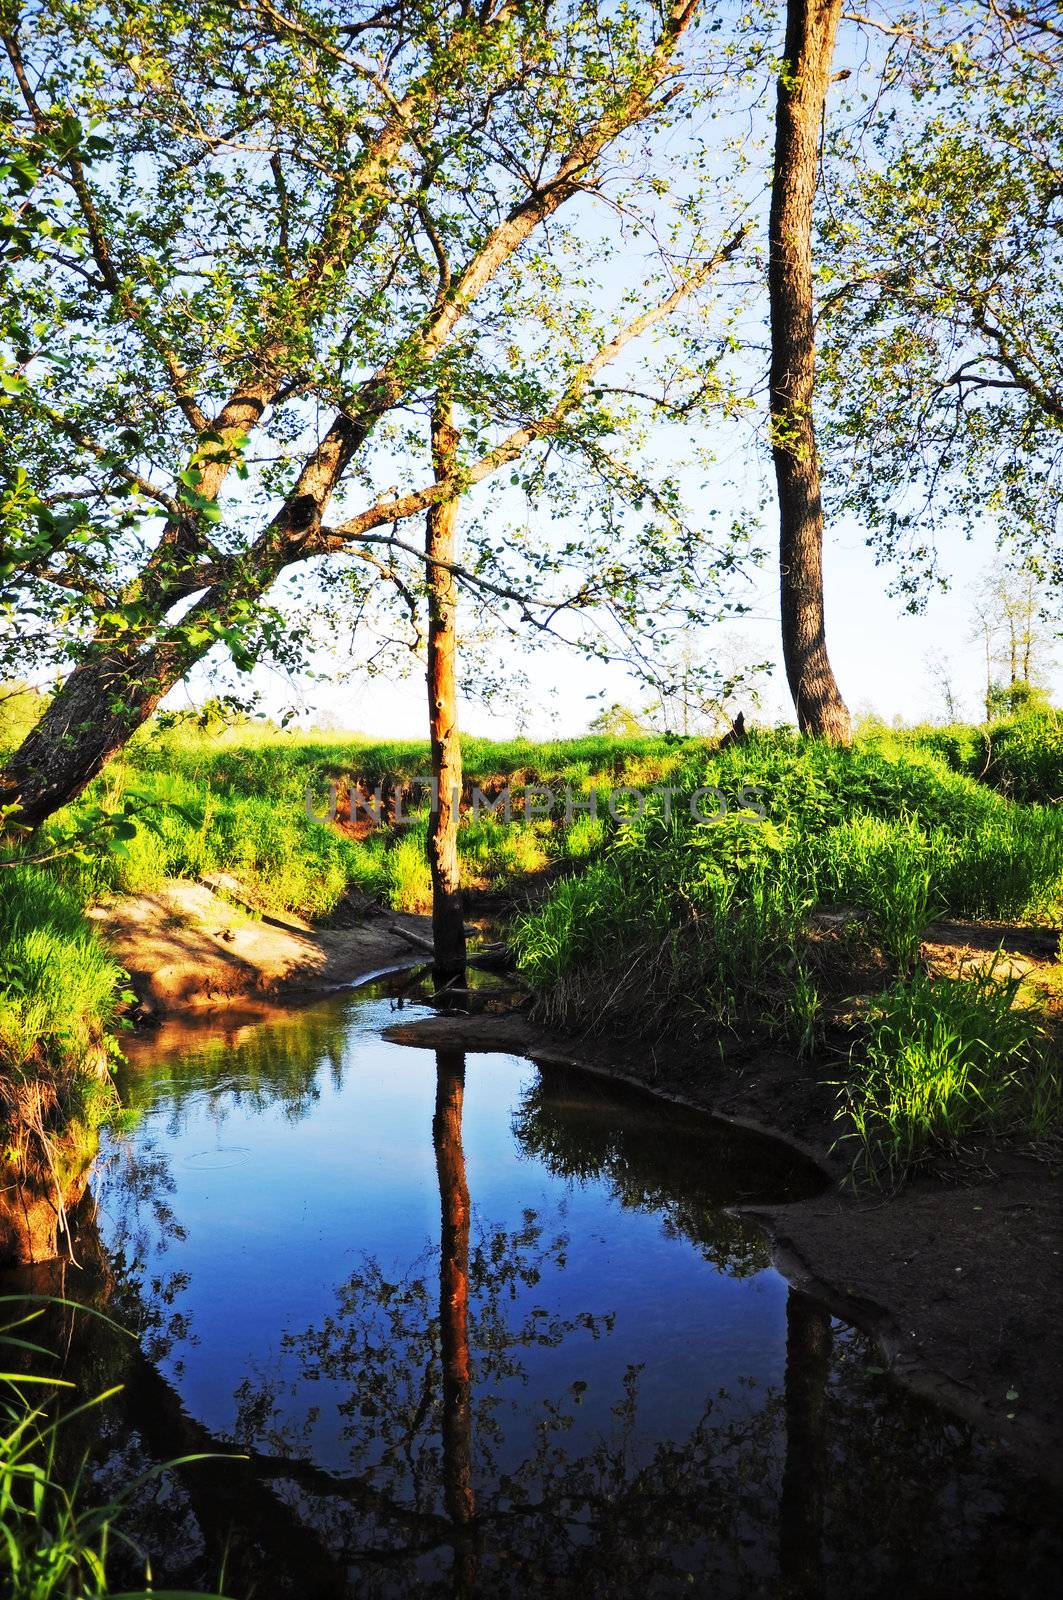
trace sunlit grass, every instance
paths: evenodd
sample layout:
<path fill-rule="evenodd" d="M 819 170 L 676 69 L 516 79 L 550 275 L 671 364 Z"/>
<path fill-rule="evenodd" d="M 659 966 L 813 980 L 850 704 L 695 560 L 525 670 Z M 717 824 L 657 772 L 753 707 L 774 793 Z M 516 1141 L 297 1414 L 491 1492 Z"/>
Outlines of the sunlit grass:
<path fill-rule="evenodd" d="M 865 1037 L 856 1050 L 853 1075 L 841 1088 L 841 1114 L 851 1129 L 844 1137 L 856 1142 L 855 1171 L 873 1181 L 897 1184 L 930 1155 L 953 1151 L 975 1137 L 988 1134 L 1041 1138 L 1059 1124 L 1061 1089 L 1060 1067 L 1041 1014 L 1018 1000 L 1019 978 L 998 976 L 992 969 L 967 979 L 932 979 L 921 973 L 881 995 L 870 1011 Z"/>
<path fill-rule="evenodd" d="M 42 867 L 7 867 L 0 868 L 0 1072 L 11 1074 L 57 1070 L 72 1078 L 102 1048 L 104 1027 L 115 1015 L 125 976 L 84 917 L 76 898 Z"/>

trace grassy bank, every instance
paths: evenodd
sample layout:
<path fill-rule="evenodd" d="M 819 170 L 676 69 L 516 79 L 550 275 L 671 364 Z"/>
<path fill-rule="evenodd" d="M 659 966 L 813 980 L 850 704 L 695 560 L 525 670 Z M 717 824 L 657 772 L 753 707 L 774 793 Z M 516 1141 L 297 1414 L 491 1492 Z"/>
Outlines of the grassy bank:
<path fill-rule="evenodd" d="M 1030 803 L 1063 804 L 1063 713 L 1048 707 L 1023 716 L 1003 719 L 979 728 L 961 724 L 938 728 L 916 728 L 902 736 L 905 741 L 941 756 L 955 770 L 984 783 L 1017 800 Z"/>
<path fill-rule="evenodd" d="M 777 1040 L 838 1078 L 843 1134 L 856 1139 L 864 1169 L 895 1173 L 986 1128 L 1039 1136 L 1056 1122 L 1059 1094 L 1050 987 L 1033 995 L 1001 970 L 968 986 L 922 973 L 919 948 L 926 925 L 941 916 L 1057 924 L 1063 919 L 1063 734 L 1058 714 L 1041 712 L 986 728 L 867 730 L 849 751 L 803 742 L 790 733 L 761 734 L 719 753 L 696 741 L 594 737 L 552 743 L 465 741 L 466 796 L 545 783 L 561 801 L 552 817 L 507 823 L 489 810 L 464 816 L 458 844 L 466 887 L 508 890 L 519 902 L 525 883 L 552 881 L 544 898 L 517 918 L 513 940 L 544 1020 L 716 1058 L 736 1040 Z M 428 909 L 427 792 L 411 802 L 401 824 L 368 829 L 350 793 L 381 788 L 386 810 L 395 781 L 410 784 L 428 770 L 426 744 L 291 734 L 249 725 L 204 732 L 187 719 L 163 719 L 144 729 L 88 793 L 44 829 L 51 867 L 0 872 L 0 910 L 8 955 L 0 974 L 0 1061 L 30 1070 L 92 1053 L 113 1015 L 122 978 L 84 922 L 80 908 L 113 894 L 149 892 L 168 878 L 232 873 L 259 907 L 327 919 L 352 887 L 400 910 Z M 606 792 L 622 784 L 649 791 L 643 816 L 611 816 Z M 712 822 L 691 815 L 689 794 L 712 786 L 727 808 Z M 102 817 L 133 815 L 109 847 L 85 845 Z M 565 788 L 597 799 L 597 814 L 563 818 Z M 840 1037 L 836 1020 L 856 995 L 859 1029 Z M 306 806 L 324 811 L 334 785 L 336 821 L 316 820 Z"/>
<path fill-rule="evenodd" d="M 262 912 L 290 911 L 314 920 L 329 917 L 352 887 L 400 911 L 425 911 L 431 906 L 426 852 L 428 792 L 407 799 L 408 821 L 361 836 L 348 823 L 352 782 L 366 791 L 412 781 L 429 767 L 428 745 L 421 742 L 374 742 L 342 737 L 308 737 L 250 725 L 204 732 L 187 719 L 162 719 L 143 730 L 77 802 L 48 821 L 34 848 L 55 858 L 43 867 L 0 867 L 0 1077 L 59 1082 L 61 1095 L 70 1102 L 97 1079 L 83 1069 L 96 1061 L 119 1002 L 123 977 L 82 912 L 112 895 L 149 893 L 170 878 L 199 879 L 216 872 L 235 876 Z M 571 786 L 647 781 L 677 759 L 667 741 L 590 738 L 554 743 L 466 741 L 467 782 L 494 796 L 502 786 L 546 782 Z M 510 887 L 554 862 L 579 863 L 600 846 L 605 829 L 588 819 L 562 831 L 543 821 L 506 823 L 488 810 L 462 827 L 461 854 L 466 885 Z M 327 809 L 330 784 L 337 786 L 339 818 L 335 825 L 307 814 Z M 8 744 L 27 730 L 9 727 Z M 107 819 L 120 822 L 117 837 Z"/>
<path fill-rule="evenodd" d="M 617 826 L 589 871 L 561 882 L 514 930 L 521 966 L 539 989 L 538 1013 L 552 1023 L 712 1055 L 724 1040 L 771 1039 L 822 1061 L 839 1081 L 843 1136 L 856 1140 L 856 1161 L 865 1173 L 896 1178 L 920 1161 L 984 1132 L 1039 1138 L 1059 1124 L 1059 1043 L 1044 1007 L 1003 974 L 931 983 L 919 970 L 920 941 L 927 924 L 940 917 L 1059 922 L 1063 905 L 1063 814 L 1058 807 L 1017 802 L 955 769 L 918 739 L 875 736 L 846 750 L 804 743 L 789 735 L 762 735 L 718 754 L 692 753 L 670 780 L 686 792 L 714 785 L 732 804 L 721 821 L 698 822 L 683 803 Z M 831 1020 L 860 992 L 874 996 L 858 1029 L 829 1037 Z M 753 785 L 764 817 L 741 803 Z"/>
<path fill-rule="evenodd" d="M 0 1189 L 0 1236 L 49 1225 L 53 1202 L 61 1215 L 68 1182 L 75 1180 L 95 1149 L 95 1130 L 117 1102 L 108 1071 L 114 1050 L 114 1029 L 120 1007 L 127 998 L 124 972 L 109 956 L 74 895 L 41 866 L 0 869 L 0 1135 L 5 1177 Z M 18 1194 L 44 1196 L 38 1219 L 29 1200 L 18 1203 Z"/>
<path fill-rule="evenodd" d="M 404 803 L 405 824 L 357 838 L 348 823 L 352 783 L 369 798 L 381 786 L 386 806 L 395 783 L 412 784 L 429 769 L 428 744 L 309 737 L 244 726 L 211 735 L 183 724 L 148 727 L 79 802 L 48 824 L 47 837 L 61 851 L 101 806 L 114 813 L 129 802 L 137 821 L 135 834 L 117 850 L 96 852 L 87 860 L 67 860 L 56 869 L 83 904 L 111 893 L 146 893 L 170 877 L 196 877 L 223 871 L 237 876 L 262 907 L 320 919 L 332 912 L 352 884 L 401 911 L 424 911 L 431 905 L 426 853 L 428 792 L 412 791 Z M 465 741 L 464 754 L 467 790 L 480 786 L 492 797 L 507 783 L 519 788 L 542 783 L 575 788 L 646 780 L 661 775 L 678 758 L 667 741 L 590 738 L 552 743 Z M 601 840 L 601 830 L 587 825 L 562 832 L 543 821 L 506 825 L 486 809 L 463 826 L 460 845 L 467 884 L 509 884 L 557 859 L 580 859 Z M 307 809 L 326 815 L 331 787 L 335 789 L 339 826 L 311 818 Z M 355 821 L 369 814 L 355 805 Z"/>

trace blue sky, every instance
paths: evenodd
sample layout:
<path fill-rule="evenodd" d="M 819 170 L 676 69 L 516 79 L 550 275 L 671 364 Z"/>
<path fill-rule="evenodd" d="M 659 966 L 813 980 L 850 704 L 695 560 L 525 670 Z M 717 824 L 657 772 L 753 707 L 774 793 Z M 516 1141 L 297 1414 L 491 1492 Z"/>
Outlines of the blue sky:
<path fill-rule="evenodd" d="M 943 716 L 940 693 L 927 674 L 926 657 L 932 651 L 950 659 L 955 693 L 967 717 L 979 718 L 984 670 L 979 646 L 970 639 L 971 588 L 993 557 L 991 532 L 969 543 L 959 537 L 941 555 L 952 582 L 949 593 L 932 595 L 922 616 L 910 616 L 887 594 L 888 570 L 877 567 L 857 528 L 842 526 L 829 533 L 825 553 L 828 640 L 836 675 L 852 712 L 873 712 L 891 721 L 897 714 L 910 721 Z M 524 673 L 528 686 L 517 703 L 490 709 L 471 700 L 463 707 L 462 724 L 467 732 L 506 739 L 521 731 L 533 738 L 582 733 L 604 700 L 638 705 L 646 692 L 620 669 L 589 662 L 561 646 L 532 653 L 520 642 L 500 638 L 496 647 L 499 666 Z M 423 671 L 415 664 L 408 678 L 357 676 L 349 682 L 290 681 L 261 670 L 253 676 L 266 710 L 278 715 L 291 703 L 299 707 L 301 724 L 323 721 L 378 737 L 423 737 L 426 715 Z M 711 657 L 718 641 L 724 653 L 740 640 L 755 658 L 779 662 L 764 694 L 764 716 L 770 720 L 787 715 L 789 703 L 779 655 L 779 620 L 771 565 L 762 570 L 752 603 L 753 614 L 704 632 L 698 644 Z M 209 693 L 207 673 L 197 673 L 190 685 L 175 692 L 168 704 L 181 704 Z M 1063 667 L 1058 661 L 1048 680 L 1056 703 L 1063 703 Z M 314 664 L 320 674 L 349 664 L 323 652 Z"/>

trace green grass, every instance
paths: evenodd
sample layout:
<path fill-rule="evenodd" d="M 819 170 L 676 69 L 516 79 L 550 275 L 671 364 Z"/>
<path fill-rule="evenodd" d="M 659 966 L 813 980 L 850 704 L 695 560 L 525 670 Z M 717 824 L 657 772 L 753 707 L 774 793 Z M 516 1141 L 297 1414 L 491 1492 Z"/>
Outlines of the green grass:
<path fill-rule="evenodd" d="M 57 870 L 74 895 L 85 904 L 111 893 L 151 892 L 168 877 L 198 878 L 209 872 L 227 871 L 241 880 L 264 910 L 292 911 L 313 919 L 329 914 L 352 884 L 402 910 L 427 910 L 430 884 L 424 854 L 427 797 L 410 796 L 404 807 L 414 818 L 405 828 L 357 842 L 307 815 L 308 788 L 316 811 L 324 812 L 331 781 L 345 798 L 349 780 L 359 781 L 367 792 L 392 779 L 410 783 L 429 769 L 428 743 L 316 738 L 242 726 L 218 733 L 204 733 L 186 723 L 143 729 L 84 796 L 47 824 L 46 837 L 58 850 L 68 847 L 100 806 L 112 813 L 131 801 L 137 833 L 117 850 L 94 852 L 90 860 L 67 859 Z M 548 781 L 558 789 L 658 780 L 679 758 L 667 740 L 623 740 L 596 736 L 552 743 L 464 741 L 466 789 L 510 783 L 515 789 Z M 505 826 L 485 812 L 463 818 L 459 846 L 467 884 L 487 881 L 505 888 L 557 858 L 584 859 L 601 843 L 602 828 L 588 819 L 567 834 L 542 822 Z"/>
<path fill-rule="evenodd" d="M 119 1533 L 124 1503 L 141 1485 L 179 1463 L 174 1462 L 152 1469 L 128 1484 L 107 1504 L 90 1503 L 81 1473 L 70 1477 L 59 1468 L 66 1430 L 82 1413 L 106 1404 L 115 1391 L 111 1390 L 63 1410 L 60 1402 L 70 1395 L 70 1385 L 49 1372 L 0 1371 L 0 1567 L 8 1600 L 100 1600 L 112 1592 L 107 1580 L 108 1552 Z M 66 1303 L 40 1299 L 29 1301 L 1 1296 L 0 1311 L 7 1319 L 0 1327 L 0 1348 L 22 1365 L 57 1365 L 56 1354 L 35 1340 L 33 1326 L 48 1304 Z M 123 1600 L 147 1600 L 154 1591 L 150 1587 L 123 1595 Z M 168 1600 L 197 1600 L 196 1596 L 167 1591 Z M 82 1315 L 99 1315 L 81 1307 Z"/>
<path fill-rule="evenodd" d="M 952 769 L 939 753 L 878 736 L 846 751 L 781 735 L 758 735 L 720 754 L 692 753 L 669 781 L 688 790 L 712 783 L 737 801 L 746 785 L 758 786 L 767 821 L 731 812 L 721 823 L 698 823 L 679 802 L 668 822 L 659 814 L 612 828 L 588 870 L 557 883 L 541 905 L 518 920 L 513 936 L 521 968 L 537 988 L 537 1013 L 548 1022 L 642 1040 L 653 1051 L 711 1050 L 721 1034 L 777 1040 L 813 1057 L 823 1038 L 823 996 L 815 968 L 814 913 L 846 913 L 871 956 L 877 951 L 898 978 L 910 980 L 940 1027 L 896 1063 L 911 1080 L 892 1102 L 897 1141 L 906 1128 L 913 1144 L 908 1155 L 878 1137 L 878 1092 L 852 1098 L 850 1112 L 861 1110 L 865 1164 L 886 1160 L 902 1171 L 916 1159 L 921 1117 L 943 1137 L 945 1127 L 1045 1130 L 1060 1108 L 1050 1078 L 1038 1078 L 1029 1118 L 1018 1110 L 1028 1013 L 996 1004 L 996 988 L 980 993 L 976 1017 L 991 1011 L 982 1061 L 992 1062 L 1006 1091 L 996 1096 L 972 1067 L 960 1085 L 946 1041 L 954 1023 L 948 982 L 923 990 L 917 968 L 927 922 L 940 916 L 1033 920 L 1059 919 L 1063 905 L 1063 816 L 1057 807 L 1019 803 Z M 868 1057 L 885 1073 L 891 1035 L 879 1018 Z M 956 988 L 955 1005 L 970 1002 L 970 988 Z M 968 1096 L 970 1122 L 958 1115 L 962 1095 Z M 921 1082 L 928 1099 L 921 1109 L 915 1088 Z"/>
<path fill-rule="evenodd" d="M 683 928 L 690 968 L 678 986 L 693 992 L 730 990 L 733 1003 L 716 1006 L 721 1019 L 737 1020 L 762 976 L 816 908 L 848 907 L 867 919 L 888 959 L 902 973 L 915 963 L 922 931 L 933 916 L 1033 917 L 1057 915 L 1063 895 L 1063 815 L 1048 807 L 1021 807 L 951 771 L 941 759 L 925 752 L 858 746 L 846 751 L 782 736 L 759 736 L 719 754 L 690 756 L 669 782 L 688 790 L 713 783 L 738 803 L 745 785 L 758 787 L 768 820 L 735 810 L 715 824 L 695 821 L 680 800 L 667 823 L 659 813 L 610 829 L 602 857 L 582 884 L 560 883 L 541 907 L 518 923 L 516 938 L 523 967 L 538 983 L 554 985 L 586 963 L 613 969 Z M 713 970 L 700 966 L 707 954 Z"/>
<path fill-rule="evenodd" d="M 983 728 L 960 725 L 938 728 L 918 728 L 894 737 L 942 756 L 953 769 L 993 787 L 1009 797 L 1028 803 L 1058 804 L 1063 801 L 1063 712 L 1047 707 L 996 721 Z"/>
<path fill-rule="evenodd" d="M 106 1026 L 112 1021 L 122 996 L 125 973 L 108 955 L 75 896 L 42 867 L 7 867 L 0 867 L 0 1072 L 10 1075 L 60 1071 L 72 1080 L 98 1061 Z"/>
<path fill-rule="evenodd" d="M 932 979 L 921 973 L 889 989 L 873 1005 L 850 1080 L 841 1087 L 841 1114 L 850 1129 L 843 1137 L 856 1143 L 855 1172 L 875 1182 L 897 1186 L 912 1169 L 936 1155 L 953 1153 L 969 1141 L 991 1135 L 1040 1139 L 1059 1125 L 1061 1087 L 1060 1063 L 1040 1012 L 1018 1003 L 1019 978 L 997 976 L 992 969 L 969 979 Z"/>
<path fill-rule="evenodd" d="M 839 903 L 851 903 L 869 917 L 885 955 L 899 971 L 909 971 L 918 957 L 922 934 L 932 915 L 944 909 L 934 869 L 935 854 L 932 840 L 911 817 L 896 821 L 861 813 L 829 830 L 818 847 L 814 847 L 815 864 L 813 877 L 822 898 Z"/>
<path fill-rule="evenodd" d="M 1063 816 L 1058 805 L 1061 736 L 1059 714 L 1041 711 L 979 729 L 870 730 L 845 750 L 777 731 L 715 753 L 698 740 L 588 738 L 542 744 L 465 740 L 466 792 L 541 784 L 599 795 L 599 815 L 504 824 L 490 813 L 463 816 L 458 842 L 464 885 L 515 889 L 547 866 L 556 874 L 548 894 L 511 930 L 521 966 L 536 990 L 539 1014 L 553 1022 L 612 1031 L 664 1048 L 713 1047 L 723 1033 L 774 1038 L 812 1057 L 823 1041 L 825 993 L 809 940 L 816 912 L 839 912 L 898 979 L 917 973 L 926 923 L 940 916 L 1051 921 L 1063 915 Z M 114 1001 L 113 973 L 79 922 L 77 907 L 108 894 L 155 889 L 165 878 L 227 872 L 239 878 L 261 907 L 326 917 L 353 884 L 401 911 L 430 909 L 426 802 L 407 802 L 409 821 L 358 840 L 306 815 L 307 789 L 322 806 L 330 782 L 349 783 L 409 782 L 428 771 L 428 744 L 287 733 L 245 725 L 205 733 L 185 719 L 165 719 L 142 730 L 81 801 L 48 824 L 47 839 L 62 851 L 93 816 L 132 804 L 138 827 L 117 849 L 70 853 L 52 870 L 68 906 L 62 936 L 46 906 L 35 920 L 47 932 L 38 949 L 24 929 L 20 935 L 37 997 L 8 997 L 8 1054 L 62 1049 L 79 1035 L 67 1012 L 86 1018 L 86 1039 Z M 664 784 L 678 791 L 670 817 L 655 799 L 641 818 L 613 820 L 603 802 L 610 786 Z M 686 796 L 713 784 L 732 804 L 723 821 L 703 822 L 689 815 Z M 50 975 L 66 965 L 79 976 L 64 1000 Z M 75 942 L 77 954 L 59 962 L 54 939 Z M 750 787 L 757 789 L 767 820 L 751 813 Z"/>

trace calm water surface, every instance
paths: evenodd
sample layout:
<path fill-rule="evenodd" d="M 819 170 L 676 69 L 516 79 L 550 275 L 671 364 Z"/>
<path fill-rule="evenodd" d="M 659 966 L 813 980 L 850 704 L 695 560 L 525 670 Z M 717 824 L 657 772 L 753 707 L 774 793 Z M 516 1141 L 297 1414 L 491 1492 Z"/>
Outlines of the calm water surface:
<path fill-rule="evenodd" d="M 105 1141 L 94 1182 L 97 1216 L 84 1227 L 78 1292 L 139 1333 L 139 1348 L 97 1319 L 76 1314 L 62 1333 L 81 1386 L 124 1382 L 121 1399 L 80 1426 L 104 1489 L 184 1453 L 233 1453 L 150 1478 L 136 1494 L 129 1523 L 162 1585 L 203 1584 L 237 1597 L 508 1596 L 1027 1596 L 1050 1592 L 1054 1565 L 1038 1491 L 1012 1480 L 988 1443 L 891 1386 L 865 1340 L 785 1285 L 756 1232 L 723 1208 L 810 1192 L 816 1178 L 778 1150 L 514 1057 L 414 1050 L 381 1039 L 395 1007 L 381 990 L 362 990 L 259 1025 L 176 1030 L 136 1041 L 121 1088 L 137 1120 Z"/>

